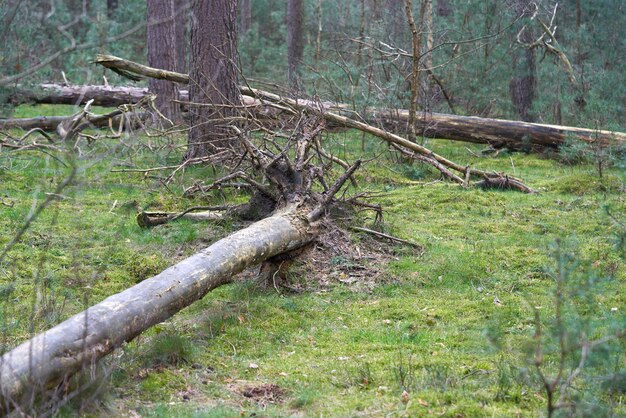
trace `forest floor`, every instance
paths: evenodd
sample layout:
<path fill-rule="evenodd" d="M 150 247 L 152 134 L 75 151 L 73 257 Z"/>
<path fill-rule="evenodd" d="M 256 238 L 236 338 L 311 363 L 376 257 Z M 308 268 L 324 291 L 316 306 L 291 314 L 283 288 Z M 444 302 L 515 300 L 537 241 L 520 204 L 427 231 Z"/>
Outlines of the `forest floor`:
<path fill-rule="evenodd" d="M 603 325 L 623 317 L 626 306 L 626 265 L 619 227 L 608 213 L 624 221 L 626 210 L 626 172 L 615 167 L 600 175 L 592 163 L 563 164 L 556 158 L 518 153 L 479 158 L 480 146 L 441 140 L 426 141 L 433 150 L 464 165 L 513 173 L 541 193 L 530 195 L 509 191 L 483 191 L 438 181 L 438 174 L 421 165 L 399 165 L 384 154 L 386 146 L 357 132 L 324 134 L 336 153 L 350 161 L 360 155 L 379 156 L 356 174 L 362 189 L 377 194 L 371 201 L 384 207 L 384 232 L 423 245 L 424 252 L 402 245 L 387 245 L 389 263 L 368 267 L 368 260 L 331 256 L 331 271 L 322 278 L 311 262 L 294 266 L 291 276 L 303 293 L 258 289 L 246 279 L 223 286 L 167 321 L 156 326 L 110 356 L 86 399 L 64 406 L 63 414 L 81 413 L 96 416 L 502 416 L 536 416 L 546 413 L 546 396 L 526 355 L 535 330 L 534 309 L 548 322 L 553 316 L 557 240 L 561 254 L 574 254 L 579 266 L 569 264 L 560 270 L 571 280 L 598 278 L 595 297 L 583 301 L 573 296 L 565 304 L 584 307 L 586 318 L 597 318 L 596 334 L 601 334 Z M 144 173 L 114 172 L 110 170 L 176 165 L 182 160 L 184 136 L 166 139 L 142 137 L 80 144 L 82 154 L 75 161 L 79 168 L 76 182 L 60 192 L 0 265 L 0 301 L 3 351 L 79 311 L 158 272 L 242 226 L 238 222 L 194 223 L 183 220 L 150 229 L 140 229 L 135 220 L 136 209 L 178 211 L 194 205 L 246 200 L 245 192 L 228 192 L 190 200 L 180 197 L 184 186 L 220 175 L 208 167 L 193 166 L 164 186 L 168 171 Z M 0 248 L 4 248 L 24 223 L 25 217 L 69 174 L 69 169 L 46 153 L 2 150 L 0 156 Z M 624 392 L 600 392 L 602 371 L 597 364 L 584 369 L 572 389 L 581 409 L 601 414 L 626 413 Z M 15 117 L 59 113 L 60 106 L 19 107 Z M 372 215 L 358 214 L 349 225 L 374 227 Z M 371 237 L 352 231 L 350 241 L 356 248 Z M 374 268 L 379 274 L 362 277 L 360 267 Z M 625 370 L 623 354 L 611 367 Z M 554 346 L 546 336 L 547 352 Z"/>

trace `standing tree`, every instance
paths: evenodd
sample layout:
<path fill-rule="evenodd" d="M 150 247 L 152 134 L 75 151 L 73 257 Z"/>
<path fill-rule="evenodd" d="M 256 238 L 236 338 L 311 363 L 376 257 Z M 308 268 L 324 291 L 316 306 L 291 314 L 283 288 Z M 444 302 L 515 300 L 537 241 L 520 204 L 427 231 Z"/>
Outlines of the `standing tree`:
<path fill-rule="evenodd" d="M 303 0 L 289 0 L 287 6 L 287 18 L 288 34 L 287 38 L 288 46 L 288 78 L 292 86 L 297 86 L 299 83 L 298 67 L 302 59 L 304 46 L 303 41 L 303 32 L 302 28 L 304 16 Z"/>
<path fill-rule="evenodd" d="M 235 115 L 232 106 L 240 103 L 237 79 L 236 18 L 237 0 L 197 0 L 192 2 L 191 13 L 190 84 L 189 88 L 190 102 L 198 104 L 189 106 L 190 128 L 188 140 L 188 149 L 184 159 L 207 157 L 230 147 L 229 138 L 233 132 L 224 126 L 229 124 L 223 120 Z"/>
<path fill-rule="evenodd" d="M 182 73 L 188 73 L 188 61 L 187 54 L 189 43 L 189 32 L 188 28 L 190 3 L 191 0 L 180 0 L 173 3 L 180 5 L 178 8 L 174 7 L 176 34 L 175 40 L 176 48 L 176 71 Z"/>
<path fill-rule="evenodd" d="M 241 9 L 240 32 L 243 34 L 245 34 L 250 30 L 252 17 L 251 14 L 251 0 L 241 0 Z"/>
<path fill-rule="evenodd" d="M 532 113 L 532 107 L 535 96 L 536 77 L 535 48 L 533 47 L 522 46 L 513 51 L 512 63 L 513 67 L 513 75 L 510 81 L 509 86 L 510 95 L 514 106 L 521 119 L 528 122 L 534 121 L 534 117 Z M 534 17 L 534 3 L 529 0 L 515 0 L 513 7 L 514 12 L 525 21 Z M 531 44 L 534 40 L 530 29 L 523 25 L 517 36 L 518 43 L 523 44 Z"/>
<path fill-rule="evenodd" d="M 147 23 L 148 64 L 153 67 L 171 71 L 177 70 L 176 25 L 173 0 L 147 0 Z M 175 84 L 164 80 L 149 79 L 149 91 L 157 95 L 156 104 L 157 109 L 166 117 L 171 120 L 179 120 L 179 107 L 174 101 L 177 97 L 177 88 Z"/>
<path fill-rule="evenodd" d="M 106 5 L 107 3 L 107 15 L 110 19 L 112 17 L 118 7 L 118 0 L 107 0 Z"/>

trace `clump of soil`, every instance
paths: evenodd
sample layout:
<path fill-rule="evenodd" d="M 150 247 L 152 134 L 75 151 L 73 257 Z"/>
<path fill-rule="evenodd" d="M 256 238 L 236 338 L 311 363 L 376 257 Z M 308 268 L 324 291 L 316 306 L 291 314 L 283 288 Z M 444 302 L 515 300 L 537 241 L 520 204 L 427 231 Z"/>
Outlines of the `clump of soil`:
<path fill-rule="evenodd" d="M 239 393 L 245 397 L 250 399 L 259 404 L 264 405 L 271 403 L 282 403 L 286 396 L 286 391 L 277 385 L 270 383 L 252 386 L 246 386 L 238 390 Z"/>

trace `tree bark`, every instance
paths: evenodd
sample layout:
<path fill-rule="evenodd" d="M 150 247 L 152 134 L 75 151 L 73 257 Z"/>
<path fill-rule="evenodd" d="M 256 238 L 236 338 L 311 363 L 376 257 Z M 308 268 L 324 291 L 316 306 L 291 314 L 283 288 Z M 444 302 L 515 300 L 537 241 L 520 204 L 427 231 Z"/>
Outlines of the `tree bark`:
<path fill-rule="evenodd" d="M 112 18 L 114 14 L 118 7 L 118 0 L 107 0 L 106 5 L 107 3 L 107 16 L 108 18 Z"/>
<path fill-rule="evenodd" d="M 251 26 L 252 17 L 251 8 L 251 0 L 241 0 L 241 11 L 240 28 L 240 33 L 245 34 L 250 30 Z"/>
<path fill-rule="evenodd" d="M 287 9 L 287 22 L 288 32 L 287 36 L 288 50 L 288 79 L 293 87 L 299 87 L 299 66 L 302 60 L 304 47 L 303 40 L 303 29 L 304 9 L 303 0 L 288 0 Z"/>
<path fill-rule="evenodd" d="M 165 320 L 217 287 L 230 282 L 236 273 L 279 254 L 291 251 L 308 243 L 315 237 L 315 226 L 307 220 L 305 208 L 292 206 L 277 214 L 262 220 L 219 241 L 202 251 L 171 267 L 159 274 L 108 298 L 45 332 L 23 343 L 0 358 L 0 406 L 9 410 L 55 387 L 82 369 L 92 367 L 98 360 L 126 342 L 131 340 L 153 325 Z"/>
<path fill-rule="evenodd" d="M 84 104 L 90 100 L 93 100 L 93 105 L 102 106 L 117 106 L 136 103 L 148 94 L 148 89 L 140 87 L 128 86 L 115 87 L 111 86 L 90 85 L 68 86 L 56 84 L 41 84 L 37 86 L 37 90 L 27 90 L 19 88 L 14 91 L 8 98 L 8 103 L 13 105 L 28 104 L 56 104 L 79 105 Z M 188 101 L 188 93 L 185 89 L 179 92 L 181 101 Z"/>
<path fill-rule="evenodd" d="M 236 24 L 236 16 L 237 0 L 196 0 L 192 2 L 191 39 L 190 87 L 189 92 L 191 102 L 214 105 L 214 107 L 202 106 L 189 107 L 190 130 L 188 140 L 188 149 L 184 159 L 204 157 L 230 147 L 229 140 L 231 132 L 223 126 L 223 120 L 233 116 L 234 112 L 229 106 L 238 105 L 240 99 L 237 87 Z"/>
<path fill-rule="evenodd" d="M 536 76 L 536 72 L 535 53 L 534 48 L 519 47 L 513 51 L 512 63 L 514 75 L 511 79 L 509 85 L 509 89 L 512 102 L 517 112 L 522 120 L 528 122 L 533 122 L 535 118 L 532 111 L 533 102 L 535 98 Z M 515 0 L 515 6 L 516 14 L 524 19 L 529 19 L 532 15 L 532 2 L 529 0 Z M 533 42 L 533 35 L 528 27 L 521 32 L 520 41 L 529 44 Z"/>
<path fill-rule="evenodd" d="M 422 43 L 423 27 L 425 7 L 427 0 L 422 0 L 420 11 L 420 27 L 418 28 L 415 23 L 412 12 L 412 4 L 411 0 L 405 0 L 405 9 L 407 20 L 412 36 L 412 57 L 411 88 L 411 96 L 409 113 L 408 126 L 410 134 L 410 140 L 415 141 L 417 136 L 415 123 L 416 119 L 418 105 L 420 100 L 420 74 L 421 76 L 420 62 Z"/>
<path fill-rule="evenodd" d="M 148 65 L 154 67 L 173 71 L 177 70 L 176 25 L 174 6 L 174 0 L 147 0 L 147 23 Z M 175 122 L 180 121 L 180 111 L 179 106 L 175 101 L 177 97 L 177 86 L 165 80 L 149 79 L 149 92 L 157 95 L 155 102 L 156 108 L 167 118 Z"/>
<path fill-rule="evenodd" d="M 176 36 L 175 34 L 176 54 L 176 66 L 175 71 L 182 73 L 188 73 L 188 59 L 187 54 L 189 43 L 189 36 L 188 23 L 190 15 L 190 0 L 183 0 L 181 1 L 174 1 L 175 26 Z M 179 4 L 179 8 L 175 6 Z"/>
<path fill-rule="evenodd" d="M 15 129 L 29 130 L 37 128 L 51 132 L 56 131 L 60 124 L 68 120 L 72 116 L 41 116 L 43 117 L 3 119 L 0 119 L 0 130 Z M 96 115 L 90 122 L 90 126 L 97 127 L 106 127 L 110 125 L 115 129 L 122 123 L 128 122 L 136 126 L 137 119 L 123 119 L 127 116 L 119 114 L 111 117 L 104 117 Z"/>
<path fill-rule="evenodd" d="M 452 13 L 452 8 L 449 3 L 449 0 L 438 0 L 437 3 L 437 15 L 441 17 L 447 17 L 451 15 Z"/>

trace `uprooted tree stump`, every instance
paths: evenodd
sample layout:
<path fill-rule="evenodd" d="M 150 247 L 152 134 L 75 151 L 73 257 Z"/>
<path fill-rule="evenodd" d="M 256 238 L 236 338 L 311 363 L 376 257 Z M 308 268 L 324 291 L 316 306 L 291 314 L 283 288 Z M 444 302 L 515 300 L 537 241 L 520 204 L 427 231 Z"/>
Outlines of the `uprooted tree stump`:
<path fill-rule="evenodd" d="M 296 150 L 292 158 L 286 152 L 274 154 L 258 146 L 240 129 L 234 128 L 239 138 L 238 144 L 245 151 L 246 159 L 242 164 L 241 154 L 233 153 L 232 158 L 238 168 L 235 176 L 249 182 L 253 189 L 252 203 L 229 209 L 227 214 L 245 219 L 255 218 L 256 222 L 158 274 L 122 292 L 112 296 L 9 351 L 0 358 L 0 405 L 5 412 L 10 410 L 29 411 L 42 396 L 51 395 L 61 398 L 71 376 L 82 369 L 94 366 L 97 361 L 124 343 L 131 340 L 151 326 L 168 318 L 215 288 L 231 281 L 234 275 L 255 264 L 267 262 L 260 270 L 265 281 L 276 276 L 286 266 L 285 261 L 298 255 L 292 251 L 300 249 L 315 239 L 318 234 L 321 221 L 332 206 L 339 203 L 335 197 L 361 163 L 357 159 L 330 187 L 326 182 L 328 164 L 315 165 L 314 161 L 322 161 L 323 155 L 315 150 L 318 134 L 324 130 L 323 119 L 314 116 L 303 118 L 286 146 Z M 319 183 L 319 191 L 314 191 L 313 183 Z M 256 204 L 261 199 L 264 205 Z"/>

